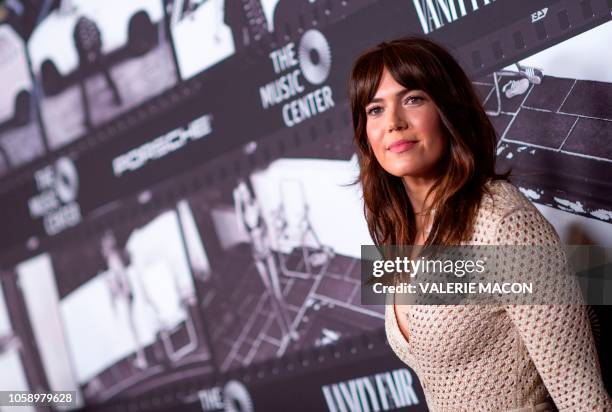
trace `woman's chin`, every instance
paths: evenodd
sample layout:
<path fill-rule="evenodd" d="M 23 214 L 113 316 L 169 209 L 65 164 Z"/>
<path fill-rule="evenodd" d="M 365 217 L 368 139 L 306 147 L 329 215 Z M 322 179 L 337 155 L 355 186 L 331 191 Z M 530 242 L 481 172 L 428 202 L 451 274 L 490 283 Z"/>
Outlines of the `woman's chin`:
<path fill-rule="evenodd" d="M 405 167 L 401 168 L 395 168 L 387 171 L 391 174 L 397 177 L 402 178 L 417 178 L 422 177 L 426 175 L 422 170 L 413 168 L 408 168 Z"/>

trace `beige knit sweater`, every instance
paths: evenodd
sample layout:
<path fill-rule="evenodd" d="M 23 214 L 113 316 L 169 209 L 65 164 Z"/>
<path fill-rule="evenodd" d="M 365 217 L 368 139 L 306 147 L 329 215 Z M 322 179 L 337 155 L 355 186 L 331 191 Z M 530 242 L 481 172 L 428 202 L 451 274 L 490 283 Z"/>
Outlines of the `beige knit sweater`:
<path fill-rule="evenodd" d="M 542 402 L 550 395 L 560 411 L 612 411 L 612 402 L 603 385 L 597 355 L 585 305 L 468 305 L 406 306 L 387 304 L 385 322 L 388 341 L 397 356 L 417 373 L 424 391 L 429 409 L 434 412 L 459 411 L 541 411 L 534 407 Z M 558 236 L 553 228 L 530 202 L 517 188 L 509 183 L 500 181 L 488 184 L 493 196 L 485 196 L 479 209 L 472 237 L 467 244 L 482 245 L 508 244 L 561 245 Z M 525 270 L 542 270 L 542 262 L 537 262 Z M 402 317 L 402 330 L 398 324 L 398 317 Z"/>

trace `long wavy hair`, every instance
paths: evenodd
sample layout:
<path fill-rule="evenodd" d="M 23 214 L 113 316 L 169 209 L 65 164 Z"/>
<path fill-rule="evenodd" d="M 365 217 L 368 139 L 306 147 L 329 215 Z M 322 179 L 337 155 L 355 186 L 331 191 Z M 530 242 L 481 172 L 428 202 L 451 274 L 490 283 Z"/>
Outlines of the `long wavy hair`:
<path fill-rule="evenodd" d="M 485 184 L 490 180 L 506 180 L 510 172 L 499 174 L 495 171 L 496 132 L 465 73 L 449 52 L 434 42 L 418 37 L 408 37 L 382 43 L 362 54 L 354 64 L 349 81 L 349 95 L 352 113 L 354 136 L 360 167 L 359 181 L 363 187 L 364 212 L 370 234 L 376 245 L 412 245 L 416 237 L 416 218 L 401 177 L 394 176 L 384 170 L 375 158 L 366 133 L 366 107 L 374 97 L 379 86 L 384 68 L 388 70 L 397 83 L 410 90 L 422 90 L 431 97 L 436 106 L 445 136 L 446 148 L 440 164 L 435 166 L 441 173 L 427 196 L 431 196 L 431 209 L 435 210 L 431 229 L 425 245 L 453 245 L 469 239 L 472 232 L 477 210 L 483 196 L 487 191 Z"/>

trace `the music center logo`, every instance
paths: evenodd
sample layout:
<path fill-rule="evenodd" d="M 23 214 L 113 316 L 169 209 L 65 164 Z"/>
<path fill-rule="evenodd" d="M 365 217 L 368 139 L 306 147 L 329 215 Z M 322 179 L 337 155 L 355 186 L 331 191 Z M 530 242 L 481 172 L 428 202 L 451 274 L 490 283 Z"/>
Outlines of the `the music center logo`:
<path fill-rule="evenodd" d="M 320 31 L 312 29 L 304 32 L 296 51 L 296 45 L 291 42 L 269 54 L 274 73 L 281 76 L 259 88 L 262 107 L 268 109 L 281 103 L 285 103 L 282 107 L 282 118 L 286 127 L 292 127 L 335 106 L 331 86 L 323 84 L 328 79 L 331 68 L 332 58 L 329 43 L 325 37 Z M 307 93 L 307 83 L 319 88 Z"/>
<path fill-rule="evenodd" d="M 208 412 L 218 411 L 229 412 L 254 412 L 253 402 L 247 389 L 240 381 L 232 380 L 226 383 L 223 388 L 219 387 L 215 387 L 202 390 L 198 392 L 198 397 L 203 411 Z"/>
<path fill-rule="evenodd" d="M 495 0 L 412 0 L 424 33 L 427 34 L 459 19 L 465 16 L 469 13 L 479 10 L 480 6 L 487 6 L 495 2 Z"/>
<path fill-rule="evenodd" d="M 414 389 L 411 372 L 405 368 L 404 368 L 368 376 L 360 377 L 346 381 L 326 385 L 321 388 L 329 412 L 356 411 L 388 411 L 420 404 L 419 399 Z"/>
<path fill-rule="evenodd" d="M 81 222 L 81 213 L 77 198 L 79 186 L 79 179 L 77 170 L 73 162 L 68 157 L 61 157 L 53 165 L 49 165 L 35 172 L 34 177 L 38 193 L 29 199 L 28 206 L 30 216 L 35 219 L 42 217 L 45 231 L 48 235 L 54 235 Z"/>

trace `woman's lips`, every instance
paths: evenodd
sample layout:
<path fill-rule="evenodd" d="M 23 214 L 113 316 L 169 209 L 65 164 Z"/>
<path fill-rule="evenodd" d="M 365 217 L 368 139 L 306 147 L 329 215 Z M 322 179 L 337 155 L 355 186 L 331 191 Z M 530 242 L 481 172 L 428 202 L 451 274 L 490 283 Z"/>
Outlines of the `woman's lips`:
<path fill-rule="evenodd" d="M 392 152 L 393 153 L 400 153 L 408 151 L 412 149 L 418 142 L 418 141 L 401 140 L 394 143 L 389 146 L 388 150 Z"/>

